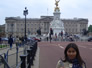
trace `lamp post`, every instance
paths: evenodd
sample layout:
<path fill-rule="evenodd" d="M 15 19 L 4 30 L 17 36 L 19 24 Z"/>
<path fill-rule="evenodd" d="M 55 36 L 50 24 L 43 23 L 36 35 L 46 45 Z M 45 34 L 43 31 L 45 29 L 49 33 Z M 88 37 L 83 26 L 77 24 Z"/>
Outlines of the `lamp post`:
<path fill-rule="evenodd" d="M 12 32 L 12 36 L 13 34 L 13 28 L 14 24 L 12 22 L 11 26 Z"/>
<path fill-rule="evenodd" d="M 26 6 L 24 12 L 23 10 L 23 14 L 25 17 L 25 31 L 24 36 L 25 34 L 25 41 L 26 39 L 26 16 L 28 15 L 28 11 Z"/>

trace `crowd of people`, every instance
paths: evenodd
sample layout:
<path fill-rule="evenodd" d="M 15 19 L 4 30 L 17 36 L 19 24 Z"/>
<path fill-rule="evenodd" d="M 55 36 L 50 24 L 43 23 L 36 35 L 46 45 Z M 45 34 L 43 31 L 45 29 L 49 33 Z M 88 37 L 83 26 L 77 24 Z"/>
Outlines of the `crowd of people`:
<path fill-rule="evenodd" d="M 23 37 L 20 37 L 16 36 L 16 38 L 13 38 L 11 34 L 8 38 L 3 40 L 1 36 L 0 39 L 0 44 L 9 44 L 11 50 L 14 43 L 15 44 L 17 45 L 15 46 L 23 46 L 23 45 L 26 41 L 27 40 Z"/>
<path fill-rule="evenodd" d="M 11 49 L 12 47 L 13 42 L 15 44 L 17 45 L 15 46 L 20 46 L 20 47 L 24 45 L 24 44 L 27 40 L 23 37 L 18 37 L 17 35 L 15 39 L 14 40 L 11 34 L 10 37 L 8 39 L 8 43 L 10 46 Z"/>
<path fill-rule="evenodd" d="M 48 40 L 57 41 L 79 41 L 80 39 L 78 36 L 74 35 L 67 35 L 57 36 L 56 33 L 54 37 L 53 35 L 51 36 L 47 36 L 46 38 L 47 42 Z"/>

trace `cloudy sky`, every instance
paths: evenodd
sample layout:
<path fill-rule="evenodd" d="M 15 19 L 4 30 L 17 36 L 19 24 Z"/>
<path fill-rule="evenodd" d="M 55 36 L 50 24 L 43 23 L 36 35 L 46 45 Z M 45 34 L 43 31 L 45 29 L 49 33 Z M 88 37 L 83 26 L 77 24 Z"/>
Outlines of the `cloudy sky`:
<path fill-rule="evenodd" d="M 0 3 L 0 25 L 5 24 L 5 17 L 14 17 L 21 16 L 19 17 L 24 18 L 23 11 L 26 6 L 28 9 L 28 13 L 27 18 L 40 18 L 40 16 L 47 15 L 48 15 L 52 16 L 54 11 L 55 5 L 55 0 L 1 0 Z M 61 18 L 64 19 L 64 18 L 67 19 L 72 19 L 76 17 L 77 18 L 86 18 L 90 21 L 88 22 L 89 24 L 87 25 L 92 25 L 92 0 L 60 0 L 59 5 L 61 14 Z"/>

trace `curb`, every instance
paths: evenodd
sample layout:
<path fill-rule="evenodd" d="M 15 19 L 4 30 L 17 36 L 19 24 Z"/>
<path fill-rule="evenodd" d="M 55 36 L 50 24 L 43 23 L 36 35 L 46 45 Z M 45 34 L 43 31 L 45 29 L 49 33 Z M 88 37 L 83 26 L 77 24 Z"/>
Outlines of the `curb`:
<path fill-rule="evenodd" d="M 40 48 L 38 47 L 35 58 L 34 62 L 34 66 L 31 67 L 33 68 L 39 68 L 39 60 L 40 52 Z"/>

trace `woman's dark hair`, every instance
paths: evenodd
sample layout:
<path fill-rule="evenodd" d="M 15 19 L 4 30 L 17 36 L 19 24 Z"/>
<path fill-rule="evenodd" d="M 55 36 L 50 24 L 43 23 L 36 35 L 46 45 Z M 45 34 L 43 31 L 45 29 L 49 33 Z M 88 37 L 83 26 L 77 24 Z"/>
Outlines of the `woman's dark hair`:
<path fill-rule="evenodd" d="M 84 62 L 81 57 L 79 51 L 79 50 L 76 44 L 74 43 L 69 43 L 66 47 L 64 52 L 65 58 L 63 61 L 66 62 L 66 61 L 70 62 L 68 56 L 67 57 L 67 52 L 69 48 L 74 48 L 77 53 L 76 55 L 76 59 L 78 59 L 79 65 L 80 63 L 81 67 Z"/>

